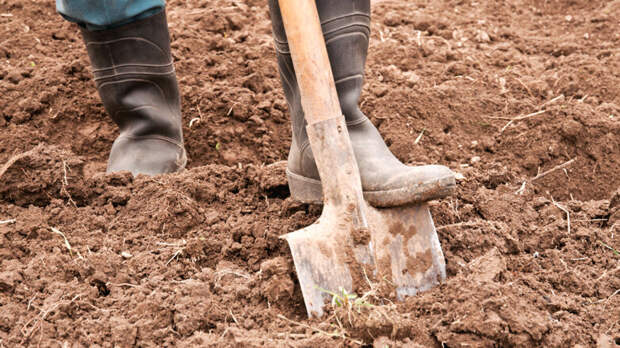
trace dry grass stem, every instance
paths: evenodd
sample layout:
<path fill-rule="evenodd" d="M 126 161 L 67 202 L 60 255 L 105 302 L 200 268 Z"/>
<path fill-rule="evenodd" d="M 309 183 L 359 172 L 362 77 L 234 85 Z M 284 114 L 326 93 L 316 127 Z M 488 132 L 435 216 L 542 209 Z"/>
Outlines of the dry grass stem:
<path fill-rule="evenodd" d="M 16 155 L 10 158 L 5 164 L 0 167 L 0 179 L 6 171 L 15 163 L 21 159 L 30 156 L 35 153 L 39 151 L 43 146 L 43 144 L 39 144 L 41 145 L 38 145 L 32 149 L 23 153 Z"/>
<path fill-rule="evenodd" d="M 424 133 L 425 129 L 423 129 L 417 137 L 414 142 L 414 144 L 418 144 L 422 137 Z"/>
<path fill-rule="evenodd" d="M 239 325 L 239 323 L 235 316 L 234 315 L 231 308 L 230 310 L 229 308 L 229 312 L 234 322 L 238 325 Z"/>
<path fill-rule="evenodd" d="M 224 276 L 227 275 L 234 275 L 250 281 L 251 277 L 252 276 L 238 272 L 237 272 L 231 269 L 222 269 L 222 270 L 215 272 L 215 283 L 219 283 Z"/>
<path fill-rule="evenodd" d="M 182 253 L 184 249 L 180 249 L 176 251 L 172 256 L 165 264 L 166 267 L 170 262 L 176 258 Z"/>
<path fill-rule="evenodd" d="M 187 244 L 187 241 L 183 239 L 183 240 L 179 241 L 181 242 L 175 243 L 158 242 L 155 244 L 162 246 L 179 247 Z"/>
<path fill-rule="evenodd" d="M 511 118 L 503 117 L 486 117 L 492 119 L 497 119 L 508 120 L 509 122 L 501 128 L 500 133 L 501 134 L 513 123 L 516 121 L 525 119 L 530 118 L 544 113 L 548 111 L 544 109 L 529 114 L 515 117 Z M 538 106 L 536 109 L 541 109 L 546 106 L 564 98 L 564 95 L 562 94 Z M 517 81 L 522 82 L 517 79 Z M 522 84 L 524 87 L 526 86 Z"/>
<path fill-rule="evenodd" d="M 30 320 L 22 327 L 21 331 L 25 338 L 26 339 L 30 337 L 34 331 L 41 328 L 43 320 L 53 311 L 61 305 L 62 297 L 61 300 L 49 306 L 47 310 L 41 312 L 41 314 L 38 319 L 33 325 L 26 333 L 26 329 L 30 323 L 34 320 L 34 318 Z M 69 303 L 72 303 L 83 294 L 78 294 L 71 299 Z"/>
<path fill-rule="evenodd" d="M 620 293 L 620 289 L 618 289 L 608 297 L 603 299 L 597 300 L 599 301 L 591 302 L 594 304 L 603 303 L 601 302 L 606 302 L 613 297 Z"/>
<path fill-rule="evenodd" d="M 604 218 L 597 218 L 593 219 L 583 219 L 573 220 L 573 222 L 597 222 L 608 221 L 608 219 Z"/>
<path fill-rule="evenodd" d="M 618 271 L 620 271 L 620 265 L 613 270 L 609 272 L 608 270 L 604 271 L 602 275 L 595 280 L 597 282 L 604 278 L 610 273 L 612 273 L 612 274 Z"/>
<path fill-rule="evenodd" d="M 28 302 L 26 311 L 29 311 L 33 301 L 36 299 L 37 295 L 34 295 Z"/>
<path fill-rule="evenodd" d="M 544 172 L 537 174 L 536 176 L 529 180 L 529 182 L 532 182 L 541 178 L 551 173 L 562 169 L 568 178 L 568 175 L 566 171 L 566 168 L 575 162 L 577 158 L 575 156 L 575 158 L 554 167 Z M 525 193 L 526 185 L 527 187 L 528 182 L 526 179 L 521 185 L 519 189 L 515 191 L 515 194 L 521 195 Z M 572 200 L 572 195 L 571 198 Z"/>
<path fill-rule="evenodd" d="M 551 197 L 552 203 L 559 209 L 566 213 L 567 219 L 567 231 L 569 235 L 571 232 L 571 227 L 570 214 L 567 208 L 564 207 L 558 203 Z"/>
<path fill-rule="evenodd" d="M 12 224 L 16 222 L 16 220 L 14 219 L 9 219 L 5 220 L 0 220 L 0 225 L 5 224 Z"/>
<path fill-rule="evenodd" d="M 68 186 L 67 173 L 67 168 L 68 166 L 64 160 L 62 161 L 63 165 L 63 174 L 62 187 L 61 191 L 65 193 L 69 200 L 76 209 L 77 207 L 77 206 L 75 202 L 72 198 L 68 191 L 67 192 L 66 186 Z"/>
<path fill-rule="evenodd" d="M 229 110 L 228 109 L 227 116 L 231 116 L 230 115 L 233 111 L 234 105 L 235 107 L 238 103 L 236 102 L 234 103 L 233 103 Z"/>
<path fill-rule="evenodd" d="M 62 162 L 63 164 L 63 185 L 68 185 L 67 172 L 67 166 L 66 161 L 63 160 Z"/>
<path fill-rule="evenodd" d="M 349 337 L 343 332 L 335 332 L 331 333 L 309 325 L 299 322 L 293 320 L 288 318 L 281 314 L 278 314 L 277 317 L 281 319 L 285 320 L 291 323 L 311 330 L 325 336 L 332 337 L 342 338 L 343 339 L 348 340 L 356 344 L 361 345 L 364 343 L 353 339 Z"/>
<path fill-rule="evenodd" d="M 445 225 L 437 227 L 436 230 L 442 230 L 447 228 L 464 226 L 465 227 L 470 227 L 482 225 L 487 224 L 491 225 L 494 224 L 490 221 L 482 220 L 478 221 L 468 221 Z"/>
<path fill-rule="evenodd" d="M 189 127 L 190 129 L 195 122 L 199 122 L 200 120 L 201 119 L 197 117 L 192 119 L 191 119 L 189 123 Z"/>
<path fill-rule="evenodd" d="M 143 286 L 140 285 L 132 284 L 128 283 L 106 283 L 113 286 L 124 286 L 138 288 Z"/>
<path fill-rule="evenodd" d="M 523 181 L 523 182 L 520 187 L 516 192 L 515 190 L 515 194 L 521 195 L 525 192 L 526 184 L 527 186 L 527 181 Z"/>
<path fill-rule="evenodd" d="M 564 99 L 565 96 L 562 94 L 560 94 L 560 95 L 542 104 L 539 108 L 546 106 L 555 102 L 559 100 Z"/>
<path fill-rule="evenodd" d="M 533 94 L 530 89 L 530 88 L 527 87 L 520 79 L 515 77 L 514 79 L 525 89 L 530 96 L 530 97 L 535 98 Z"/>
<path fill-rule="evenodd" d="M 532 182 L 541 178 L 555 171 L 566 168 L 572 164 L 576 161 L 576 158 L 574 158 L 570 160 L 554 167 L 544 172 L 537 175 L 529 181 Z"/>
<path fill-rule="evenodd" d="M 196 108 L 197 111 L 199 115 L 199 117 L 192 118 L 189 123 L 189 128 L 191 128 L 194 123 L 199 123 L 203 120 L 202 119 L 203 116 L 201 111 L 200 108 Z"/>
<path fill-rule="evenodd" d="M 503 126 L 500 131 L 500 134 L 504 132 L 512 123 L 516 121 L 525 119 L 533 117 L 547 112 L 547 110 L 542 110 L 522 116 L 520 116 L 510 119 L 510 121 Z"/>
<path fill-rule="evenodd" d="M 280 332 L 282 333 L 277 333 L 276 336 L 280 337 L 291 338 L 295 339 L 296 338 L 307 338 L 311 336 L 304 334 L 289 333 L 285 332 Z"/>
<path fill-rule="evenodd" d="M 72 256 L 73 252 L 73 249 L 64 233 L 63 233 L 59 230 L 53 227 L 50 227 L 51 231 L 59 235 L 64 239 L 64 243 L 66 247 L 69 251 Z M 76 251 L 77 256 L 78 254 L 78 258 L 83 259 L 83 258 L 79 251 L 77 249 Z"/>

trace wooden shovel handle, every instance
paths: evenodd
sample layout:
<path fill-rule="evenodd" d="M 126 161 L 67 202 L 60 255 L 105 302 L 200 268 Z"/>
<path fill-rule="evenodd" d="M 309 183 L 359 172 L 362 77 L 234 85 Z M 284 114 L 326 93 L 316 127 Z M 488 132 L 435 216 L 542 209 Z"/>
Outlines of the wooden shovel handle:
<path fill-rule="evenodd" d="M 315 0 L 279 0 L 281 14 L 300 90 L 302 107 L 304 111 L 306 120 L 309 125 L 329 119 L 340 117 L 342 114 L 319 18 Z"/>
<path fill-rule="evenodd" d="M 363 198 L 359 171 L 341 109 L 316 6 L 315 0 L 279 0 L 280 9 L 301 95 L 301 101 L 307 123 L 308 135 L 323 187 L 324 215 L 339 215 L 345 213 L 349 215 L 352 229 L 359 231 L 368 231 L 368 225 L 365 215 L 365 204 Z"/>

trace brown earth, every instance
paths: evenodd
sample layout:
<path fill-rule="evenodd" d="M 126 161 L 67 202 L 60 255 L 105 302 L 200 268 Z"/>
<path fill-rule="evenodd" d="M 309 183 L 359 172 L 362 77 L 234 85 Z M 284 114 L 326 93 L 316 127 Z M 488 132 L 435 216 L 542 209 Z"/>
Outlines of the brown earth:
<path fill-rule="evenodd" d="M 431 205 L 448 266 L 448 281 L 433 290 L 394 304 L 371 294 L 366 299 L 372 306 L 332 309 L 324 320 L 307 320 L 288 248 L 278 236 L 314 222 L 322 208 L 296 203 L 290 200 L 282 165 L 290 143 L 287 109 L 279 83 L 266 3 L 259 0 L 169 1 L 168 12 L 175 60 L 183 96 L 184 132 L 190 159 L 188 171 L 153 178 L 103 173 L 108 152 L 116 133 L 97 96 L 78 29 L 55 14 L 52 1 L 0 0 L 0 307 L 0 347 L 157 346 L 276 346 L 529 347 L 619 347 L 620 339 L 620 77 L 620 1 L 552 0 L 454 1 L 382 1 L 373 6 L 372 38 L 362 108 L 378 127 L 395 154 L 408 164 L 441 163 L 462 174 L 456 196 Z M 574 159 L 566 165 L 532 181 L 538 174 Z"/>

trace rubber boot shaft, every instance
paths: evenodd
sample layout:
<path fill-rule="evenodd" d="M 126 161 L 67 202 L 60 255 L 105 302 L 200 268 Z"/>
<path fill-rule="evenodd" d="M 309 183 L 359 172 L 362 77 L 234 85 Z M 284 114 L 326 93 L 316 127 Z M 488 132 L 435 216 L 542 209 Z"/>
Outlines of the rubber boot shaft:
<path fill-rule="evenodd" d="M 127 170 L 136 175 L 140 173 L 151 175 L 177 171 L 183 168 L 187 161 L 182 134 L 179 91 L 170 50 L 170 41 L 165 12 L 161 12 L 150 17 L 109 30 L 91 31 L 82 28 L 82 33 L 93 69 L 94 79 L 105 109 L 119 128 L 120 134 L 113 144 L 108 164 L 108 172 Z"/>
<path fill-rule="evenodd" d="M 455 182 L 454 175 L 447 167 L 435 165 L 413 167 L 404 165 L 390 152 L 378 131 L 370 121 L 361 111 L 358 104 L 363 84 L 365 64 L 368 50 L 370 31 L 370 0 L 317 0 L 316 4 L 342 111 L 344 115 L 359 168 L 364 196 L 372 205 L 385 207 L 425 201 L 443 197 L 454 192 Z M 293 136 L 288 160 L 287 173 L 291 195 L 296 199 L 304 202 L 321 203 L 321 188 L 319 175 L 309 144 L 297 81 L 277 0 L 269 0 L 270 11 L 279 69 L 283 87 L 290 111 Z"/>

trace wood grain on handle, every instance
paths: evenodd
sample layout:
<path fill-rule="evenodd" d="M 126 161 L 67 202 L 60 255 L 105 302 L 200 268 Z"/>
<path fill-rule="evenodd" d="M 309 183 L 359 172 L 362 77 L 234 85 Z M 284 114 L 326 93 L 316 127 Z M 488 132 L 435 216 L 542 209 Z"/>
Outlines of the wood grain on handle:
<path fill-rule="evenodd" d="M 307 123 L 311 125 L 318 122 L 342 116 L 342 114 L 324 39 L 316 6 L 315 0 L 279 0 L 281 13 L 298 83 L 300 87 L 301 101 Z"/>

